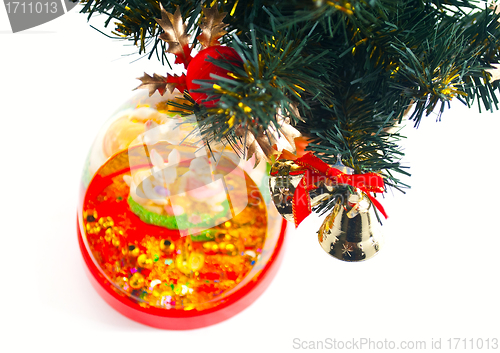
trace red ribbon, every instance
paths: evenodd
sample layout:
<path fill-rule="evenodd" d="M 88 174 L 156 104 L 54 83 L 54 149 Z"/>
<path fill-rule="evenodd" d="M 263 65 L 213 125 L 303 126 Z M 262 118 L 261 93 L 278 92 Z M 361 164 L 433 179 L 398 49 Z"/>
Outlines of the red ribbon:
<path fill-rule="evenodd" d="M 319 177 L 325 177 L 333 181 L 338 184 L 344 184 L 357 188 L 366 194 L 375 207 L 380 211 L 386 219 L 387 215 L 383 207 L 369 192 L 380 193 L 384 192 L 384 183 L 383 178 L 378 174 L 372 173 L 348 175 L 335 168 L 330 166 L 317 157 L 313 153 L 309 153 L 293 161 L 297 164 L 305 168 L 306 170 L 297 171 L 289 174 L 300 174 L 305 173 L 295 191 L 292 205 L 294 218 L 296 227 L 312 212 L 311 207 L 310 198 L 308 192 L 317 188 L 314 182 L 314 179 L 318 180 Z"/>

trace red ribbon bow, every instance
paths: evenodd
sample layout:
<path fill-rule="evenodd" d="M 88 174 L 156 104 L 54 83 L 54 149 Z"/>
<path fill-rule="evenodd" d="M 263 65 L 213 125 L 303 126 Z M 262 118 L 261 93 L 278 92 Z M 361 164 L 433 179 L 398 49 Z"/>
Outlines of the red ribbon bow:
<path fill-rule="evenodd" d="M 314 182 L 314 178 L 325 177 L 333 181 L 338 184 L 344 184 L 357 188 L 366 194 L 375 207 L 380 211 L 386 219 L 387 215 L 383 207 L 369 192 L 379 193 L 384 192 L 384 183 L 383 178 L 378 174 L 372 173 L 348 175 L 337 169 L 328 165 L 312 153 L 309 153 L 293 161 L 306 169 L 294 173 L 305 173 L 294 193 L 292 208 L 296 228 L 311 212 L 311 207 L 310 198 L 308 192 L 317 188 Z"/>

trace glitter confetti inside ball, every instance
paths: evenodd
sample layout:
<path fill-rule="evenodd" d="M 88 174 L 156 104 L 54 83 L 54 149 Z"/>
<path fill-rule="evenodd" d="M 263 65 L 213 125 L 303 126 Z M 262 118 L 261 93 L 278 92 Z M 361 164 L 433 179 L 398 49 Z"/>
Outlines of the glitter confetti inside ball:
<path fill-rule="evenodd" d="M 93 285 L 103 298 L 114 308 L 129 318 L 151 326 L 167 329 L 193 329 L 217 323 L 235 315 L 253 302 L 269 284 L 277 269 L 281 258 L 285 224 L 271 203 L 265 164 L 253 169 L 253 161 L 242 161 L 228 148 L 212 144 L 209 149 L 201 142 L 195 117 L 181 117 L 169 111 L 167 101 L 174 96 L 147 95 L 142 93 L 129 100 L 103 127 L 92 147 L 84 167 L 78 212 L 78 232 L 80 247 Z"/>

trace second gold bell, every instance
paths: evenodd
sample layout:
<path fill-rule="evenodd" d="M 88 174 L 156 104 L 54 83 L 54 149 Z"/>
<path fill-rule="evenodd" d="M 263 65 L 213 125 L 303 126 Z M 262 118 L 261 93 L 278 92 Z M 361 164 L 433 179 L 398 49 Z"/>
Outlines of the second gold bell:
<path fill-rule="evenodd" d="M 332 213 L 327 216 L 318 232 L 318 239 L 323 250 L 332 256 L 340 260 L 353 262 L 366 260 L 376 255 L 379 251 L 384 240 L 379 232 L 379 224 L 371 216 L 369 210 L 364 210 L 356 214 L 350 213 L 341 203 L 337 203 Z"/>

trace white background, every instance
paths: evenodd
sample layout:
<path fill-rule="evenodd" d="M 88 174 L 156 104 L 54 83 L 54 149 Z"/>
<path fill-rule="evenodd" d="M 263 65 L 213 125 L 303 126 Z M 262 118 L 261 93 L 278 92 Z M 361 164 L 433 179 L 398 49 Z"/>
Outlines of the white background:
<path fill-rule="evenodd" d="M 316 231 L 320 224 L 318 217 L 309 218 L 295 231 L 288 233 L 284 261 L 273 283 L 257 301 L 242 313 L 218 325 L 193 331 L 161 331 L 133 322 L 113 310 L 95 292 L 85 274 L 76 234 L 76 212 L 80 175 L 87 152 L 99 128 L 115 109 L 130 97 L 143 72 L 165 74 L 167 69 L 155 60 L 142 59 L 131 64 L 138 56 L 121 56 L 135 50 L 106 37 L 89 27 L 85 16 L 73 11 L 49 23 L 21 33 L 11 34 L 4 7 L 0 5 L 0 235 L 1 268 L 0 273 L 0 350 L 7 352 L 36 352 L 50 349 L 55 352 L 204 352 L 293 352 L 295 339 L 302 341 L 368 339 L 375 340 L 425 340 L 429 351 L 431 340 L 442 339 L 442 350 L 446 350 L 448 338 L 500 338 L 500 291 L 499 287 L 500 247 L 500 195 L 498 179 L 500 112 L 478 114 L 477 106 L 470 110 L 458 103 L 445 113 L 439 124 L 433 116 L 426 117 L 418 130 L 406 126 L 405 164 L 411 167 L 412 177 L 404 180 L 413 186 L 406 194 L 388 195 L 382 202 L 390 217 L 383 227 L 386 244 L 378 256 L 363 263 L 345 263 L 329 257 L 318 245 Z"/>

